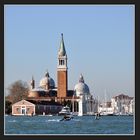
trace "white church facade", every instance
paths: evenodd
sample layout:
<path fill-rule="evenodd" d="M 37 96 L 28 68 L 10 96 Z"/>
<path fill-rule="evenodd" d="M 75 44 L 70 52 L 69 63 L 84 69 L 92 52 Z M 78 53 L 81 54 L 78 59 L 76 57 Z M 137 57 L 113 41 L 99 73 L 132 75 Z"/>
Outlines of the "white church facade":
<path fill-rule="evenodd" d="M 78 100 L 78 105 L 79 109 L 78 112 L 78 116 L 88 115 L 90 113 L 94 111 L 92 110 L 91 109 L 94 104 L 94 100 L 92 98 L 92 94 L 91 96 L 89 88 L 88 86 L 84 81 L 83 75 L 81 73 L 79 80 L 79 82 L 75 85 L 74 90 L 74 95 L 80 98 Z"/>

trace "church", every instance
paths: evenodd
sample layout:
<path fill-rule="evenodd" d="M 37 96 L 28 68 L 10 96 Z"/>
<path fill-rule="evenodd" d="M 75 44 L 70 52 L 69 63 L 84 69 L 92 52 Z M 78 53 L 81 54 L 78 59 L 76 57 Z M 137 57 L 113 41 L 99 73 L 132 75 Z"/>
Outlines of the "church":
<path fill-rule="evenodd" d="M 28 96 L 26 100 L 36 105 L 35 110 L 36 108 L 35 114 L 43 114 L 41 113 L 50 114 L 56 114 L 61 110 L 63 106 L 68 105 L 71 109 L 72 112 L 76 112 L 79 116 L 85 115 L 91 112 L 93 112 L 93 106 L 94 100 L 90 92 L 88 85 L 85 83 L 83 75 L 81 73 L 80 75 L 78 83 L 75 85 L 74 89 L 70 90 L 68 90 L 68 67 L 67 63 L 68 63 L 67 59 L 67 55 L 64 43 L 63 34 L 61 34 L 61 38 L 60 45 L 58 52 L 58 57 L 57 62 L 58 60 L 57 67 L 57 88 L 55 82 L 51 76 L 50 75 L 48 71 L 47 70 L 42 79 L 41 79 L 38 87 L 35 87 L 35 80 L 32 76 L 32 79 L 30 85 L 30 90 Z"/>

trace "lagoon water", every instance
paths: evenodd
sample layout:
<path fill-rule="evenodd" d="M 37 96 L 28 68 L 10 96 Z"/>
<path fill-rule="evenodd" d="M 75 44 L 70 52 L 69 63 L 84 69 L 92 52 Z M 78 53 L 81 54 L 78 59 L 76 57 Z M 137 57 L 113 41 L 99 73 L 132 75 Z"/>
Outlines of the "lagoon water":
<path fill-rule="evenodd" d="M 104 134 L 108 135 L 112 134 L 123 135 L 133 135 L 134 133 L 134 120 L 133 116 L 101 116 L 100 120 L 95 120 L 95 116 L 85 116 L 79 117 L 81 116 L 74 116 L 73 120 L 67 121 L 60 121 L 62 118 L 62 116 L 32 116 L 34 117 L 26 116 L 5 116 L 5 134 L 17 134 L 15 135 L 22 134 L 26 135 L 30 134 L 34 134 L 33 135 L 37 134 L 42 135 L 40 134 L 47 135 L 56 135 L 54 134 L 61 135 L 59 134 L 66 135 L 84 135 L 82 134 L 91 135 L 95 135 Z"/>

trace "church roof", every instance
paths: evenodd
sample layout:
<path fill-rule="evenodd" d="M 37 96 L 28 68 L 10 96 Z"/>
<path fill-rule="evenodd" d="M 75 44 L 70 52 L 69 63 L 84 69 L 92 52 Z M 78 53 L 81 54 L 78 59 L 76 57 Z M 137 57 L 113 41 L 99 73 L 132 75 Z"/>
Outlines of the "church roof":
<path fill-rule="evenodd" d="M 17 102 L 12 105 L 13 106 L 26 105 L 30 105 L 34 106 L 34 104 L 28 101 L 23 99 L 24 100 L 21 100 Z"/>
<path fill-rule="evenodd" d="M 84 81 L 83 75 L 81 73 L 78 84 L 75 85 L 74 90 L 76 92 L 76 96 L 79 96 L 81 94 L 90 94 L 90 91 L 88 86 Z"/>
<path fill-rule="evenodd" d="M 55 87 L 55 82 L 54 81 L 50 76 L 48 70 L 45 74 L 45 78 L 44 76 L 40 81 L 40 86 L 43 87 L 41 86 L 46 86 L 48 84 L 50 85 L 48 86 Z"/>

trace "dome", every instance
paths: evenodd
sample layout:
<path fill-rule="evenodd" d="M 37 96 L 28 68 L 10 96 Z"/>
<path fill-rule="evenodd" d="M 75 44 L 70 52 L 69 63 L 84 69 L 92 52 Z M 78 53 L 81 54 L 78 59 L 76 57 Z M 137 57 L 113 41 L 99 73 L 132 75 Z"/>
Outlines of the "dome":
<path fill-rule="evenodd" d="M 74 90 L 76 94 L 76 96 L 78 96 L 82 94 L 90 94 L 89 88 L 87 84 L 84 83 L 84 79 L 82 75 L 80 75 L 79 82 L 80 83 L 76 84 Z"/>
<path fill-rule="evenodd" d="M 40 87 L 44 87 L 49 86 L 50 88 L 54 88 L 55 87 L 55 83 L 53 79 L 50 77 L 48 71 L 45 75 L 45 77 L 43 77 L 40 81 Z"/>
<path fill-rule="evenodd" d="M 43 87 L 41 86 L 46 86 L 48 83 L 50 87 L 55 87 L 55 83 L 53 79 L 49 77 L 50 78 L 47 77 L 45 77 L 41 79 L 40 82 L 40 86 Z"/>
<path fill-rule="evenodd" d="M 76 92 L 76 96 L 79 96 L 81 94 L 89 94 L 90 93 L 89 90 L 89 86 L 88 88 L 87 84 L 83 83 L 79 83 L 75 85 L 74 91 Z"/>

